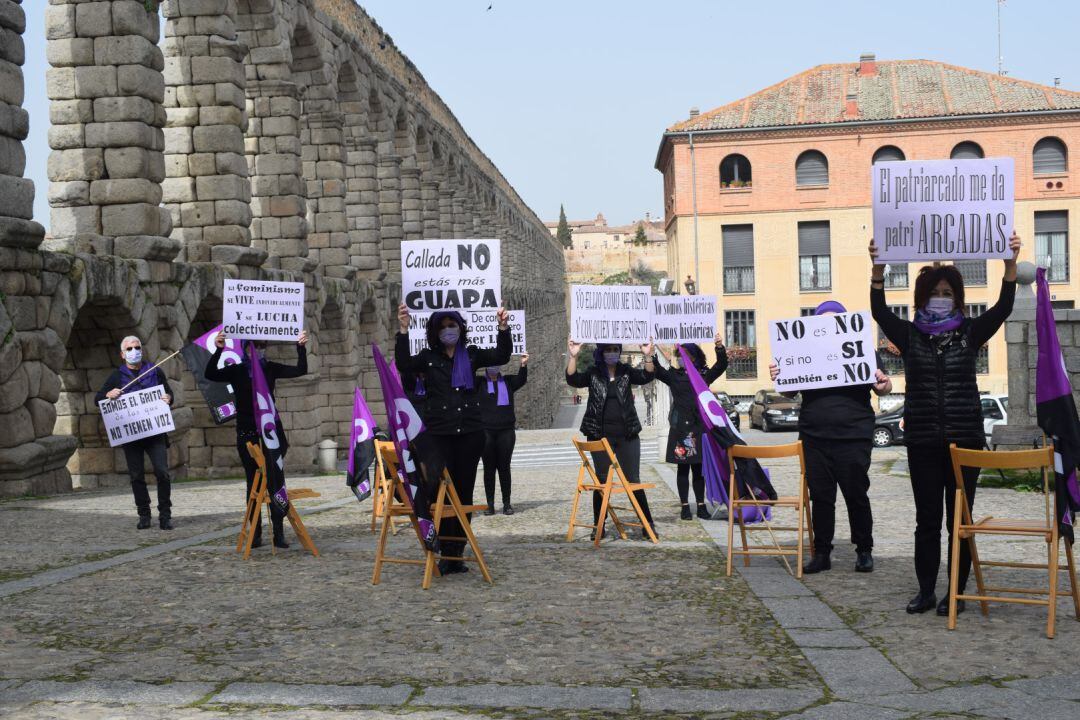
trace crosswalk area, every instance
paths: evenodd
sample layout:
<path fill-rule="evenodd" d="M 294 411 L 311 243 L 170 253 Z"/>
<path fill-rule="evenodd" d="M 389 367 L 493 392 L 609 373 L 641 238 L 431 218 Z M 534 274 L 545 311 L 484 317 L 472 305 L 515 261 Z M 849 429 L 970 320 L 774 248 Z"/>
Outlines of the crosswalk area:
<path fill-rule="evenodd" d="M 515 448 L 511 466 L 525 468 L 532 467 L 565 466 L 579 465 L 580 460 L 576 450 L 570 441 L 558 443 L 530 444 L 519 444 Z M 652 462 L 660 459 L 660 443 L 658 439 L 654 438 L 643 438 L 641 442 L 641 461 L 646 462 Z"/>

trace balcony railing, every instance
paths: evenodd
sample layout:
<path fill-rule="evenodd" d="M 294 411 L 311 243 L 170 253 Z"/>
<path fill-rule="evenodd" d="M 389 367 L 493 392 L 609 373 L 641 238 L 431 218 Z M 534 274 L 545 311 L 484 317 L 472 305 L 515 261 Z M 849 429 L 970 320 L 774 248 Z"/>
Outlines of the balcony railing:
<path fill-rule="evenodd" d="M 1042 261 L 1038 263 L 1039 267 L 1046 267 L 1046 278 L 1048 282 L 1068 282 L 1069 278 L 1068 267 L 1068 257 L 1067 253 L 1056 253 L 1044 256 Z"/>
<path fill-rule="evenodd" d="M 749 357 L 751 358 L 730 359 L 726 373 L 726 376 L 730 379 L 751 379 L 756 378 L 756 357 Z"/>
<path fill-rule="evenodd" d="M 885 282 L 884 287 L 888 289 L 895 288 L 906 288 L 909 284 L 908 268 L 905 264 L 903 267 L 897 268 L 890 267 L 884 278 Z"/>
<path fill-rule="evenodd" d="M 755 291 L 754 274 L 754 268 L 751 266 L 747 267 L 724 267 L 724 293 L 751 293 Z"/>
<path fill-rule="evenodd" d="M 987 283 L 987 262 L 984 260 L 976 261 L 960 261 L 954 263 L 955 267 L 962 273 L 965 286 L 985 286 Z"/>
<path fill-rule="evenodd" d="M 800 291 L 815 291 L 831 289 L 831 275 L 828 257 L 802 257 L 800 264 Z"/>

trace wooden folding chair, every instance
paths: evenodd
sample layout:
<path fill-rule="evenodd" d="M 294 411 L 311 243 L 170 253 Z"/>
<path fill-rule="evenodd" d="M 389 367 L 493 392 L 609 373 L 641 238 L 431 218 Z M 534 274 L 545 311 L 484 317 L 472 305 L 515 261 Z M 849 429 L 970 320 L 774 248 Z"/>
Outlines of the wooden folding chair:
<path fill-rule="evenodd" d="M 808 492 L 805 477 L 805 463 L 801 440 L 790 444 L 767 446 L 733 445 L 727 449 L 729 457 L 729 501 L 727 549 L 727 576 L 732 574 L 734 555 L 744 556 L 744 565 L 749 567 L 751 556 L 780 556 L 787 568 L 798 578 L 802 578 L 802 561 L 806 545 L 813 549 L 813 533 Z M 747 497 L 741 497 L 737 487 L 736 458 L 758 459 L 772 459 L 784 457 L 799 457 L 799 477 L 798 488 L 795 495 L 779 496 L 774 500 L 756 498 L 748 488 Z M 792 526 L 777 526 L 764 519 L 764 513 L 768 507 L 794 509 L 797 517 L 796 524 Z M 772 546 L 749 546 L 747 532 L 767 530 L 772 541 Z M 762 518 L 762 523 L 749 525 L 743 522 L 743 508 L 758 508 Z M 780 544 L 774 533 L 778 531 L 797 532 L 797 539 L 794 545 Z M 734 548 L 734 527 L 738 524 L 742 540 L 742 551 Z M 793 572 L 787 559 L 789 555 L 796 557 L 797 567 Z M 804 533 L 808 534 L 808 543 L 804 543 Z"/>
<path fill-rule="evenodd" d="M 384 461 L 384 452 L 389 452 L 391 457 L 395 457 L 393 441 L 375 440 L 375 477 L 372 488 L 372 514 L 370 527 L 373 534 L 377 532 L 378 522 L 385 514 L 385 503 L 394 501 L 393 488 L 393 478 L 387 469 L 387 465 Z M 391 522 L 390 533 L 396 535 L 398 529 L 396 524 L 399 520 L 406 521 L 398 515 L 390 514 Z"/>
<path fill-rule="evenodd" d="M 256 527 L 263 507 L 266 506 L 269 514 L 270 499 L 266 483 L 265 460 L 260 444 L 248 442 L 247 447 L 250 456 L 257 462 L 257 469 L 252 485 L 236 550 L 243 553 L 243 559 L 249 559 Z M 320 493 L 306 488 L 288 488 L 289 508 L 286 516 L 302 546 L 318 558 L 319 553 L 293 504 L 293 500 L 320 497 Z M 276 549 L 271 542 L 271 553 L 276 555 Z M 272 518 L 268 516 L 268 521 L 272 522 Z"/>
<path fill-rule="evenodd" d="M 634 495 L 634 491 L 655 488 L 655 483 L 630 483 L 605 437 L 596 441 L 572 440 L 581 460 L 567 536 L 567 542 L 573 542 L 575 529 L 579 527 L 594 529 L 594 547 L 600 547 L 606 517 L 610 516 L 621 539 L 628 539 L 624 527 L 641 527 L 655 545 L 659 541 L 650 523 L 646 521 L 643 511 Z M 581 495 L 585 492 L 602 492 L 602 500 L 598 522 L 594 524 L 578 523 L 577 517 Z M 612 502 L 612 495 L 625 494 L 630 501 L 632 510 L 638 518 L 638 522 L 625 522 L 620 519 Z M 605 482 L 601 482 L 590 460 L 590 453 L 594 452 L 604 453 L 609 457 L 610 465 Z M 628 508 L 617 508 L 624 511 Z"/>
<path fill-rule="evenodd" d="M 1067 567 L 1059 567 L 1058 509 L 1055 495 L 1052 501 L 1048 478 L 1054 467 L 1054 449 L 1052 445 L 1040 449 L 1017 451 L 993 451 L 958 449 L 954 443 L 950 446 L 955 482 L 955 506 L 952 520 L 954 531 L 950 567 L 950 583 L 948 629 L 955 629 L 957 618 L 957 600 L 979 601 L 982 614 L 987 617 L 989 610 L 988 601 L 1048 606 L 1047 635 L 1051 640 L 1055 633 L 1058 572 L 1063 569 L 1068 571 L 1075 616 L 1080 621 L 1080 595 L 1072 547 L 1069 541 L 1065 542 Z M 985 517 L 974 523 L 967 501 L 962 472 L 963 467 L 986 469 L 1040 469 L 1045 497 L 1045 517 L 1041 520 L 1026 520 Z M 1048 560 L 1047 564 L 980 560 L 975 539 L 977 534 L 991 534 L 1015 537 L 1042 537 L 1047 544 Z M 1048 588 L 991 586 L 984 585 L 982 566 L 988 566 L 1048 570 Z M 958 594 L 958 572 L 960 557 L 960 544 L 963 540 L 968 543 L 978 591 L 977 595 Z M 1049 597 L 1014 597 L 1010 595 L 1032 595 Z M 994 592 L 1007 595 L 989 595 Z"/>

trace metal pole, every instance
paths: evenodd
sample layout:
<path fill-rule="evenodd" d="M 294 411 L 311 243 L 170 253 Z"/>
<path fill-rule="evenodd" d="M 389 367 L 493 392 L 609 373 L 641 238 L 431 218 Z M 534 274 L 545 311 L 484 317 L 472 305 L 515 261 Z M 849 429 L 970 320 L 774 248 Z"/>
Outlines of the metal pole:
<path fill-rule="evenodd" d="M 696 161 L 694 145 L 694 135 L 691 131 L 688 135 L 689 139 L 689 147 L 691 158 L 692 182 L 692 203 L 694 238 L 694 275 L 696 286 L 699 291 L 702 287 L 702 280 L 700 272 L 698 231 L 698 212 L 696 196 Z"/>
<path fill-rule="evenodd" d="M 1001 25 L 1001 8 L 1004 3 L 1004 0 L 997 0 L 997 34 L 998 56 L 998 75 L 1004 75 L 1003 64 L 1002 44 Z"/>

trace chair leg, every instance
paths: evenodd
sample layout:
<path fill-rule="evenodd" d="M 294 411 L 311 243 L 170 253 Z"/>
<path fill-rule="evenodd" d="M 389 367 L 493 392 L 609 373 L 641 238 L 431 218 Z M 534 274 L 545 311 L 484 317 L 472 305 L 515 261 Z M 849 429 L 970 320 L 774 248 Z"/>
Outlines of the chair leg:
<path fill-rule="evenodd" d="M 727 540 L 727 552 L 726 573 L 730 578 L 733 568 L 733 552 L 735 513 L 737 507 L 729 494 L 728 508 L 729 510 Z"/>
<path fill-rule="evenodd" d="M 805 527 L 807 528 L 809 545 L 811 556 L 813 555 L 814 541 L 814 531 L 812 521 L 812 515 L 808 489 L 804 483 L 803 500 L 803 512 L 805 516 Z"/>
<path fill-rule="evenodd" d="M 1065 540 L 1065 547 L 1071 591 L 1074 607 L 1074 614 L 1076 619 L 1080 621 L 1080 584 L 1078 584 L 1076 569 L 1074 559 L 1072 544 Z"/>
<path fill-rule="evenodd" d="M 440 481 L 439 487 L 435 504 L 436 511 L 433 518 L 435 533 L 438 537 L 442 519 L 442 510 L 446 496 L 446 481 Z M 427 590 L 430 586 L 436 563 L 434 551 L 427 549 L 425 555 L 425 569 L 422 584 L 422 589 Z"/>
<path fill-rule="evenodd" d="M 949 595 L 948 618 L 947 626 L 949 630 L 955 630 L 957 622 L 957 606 L 958 576 L 960 552 L 960 543 L 964 542 L 960 529 L 964 499 L 959 491 L 956 491 L 956 498 L 954 506 L 953 523 L 953 540 L 949 568 Z"/>
<path fill-rule="evenodd" d="M 976 537 L 973 533 L 968 539 L 973 573 L 975 577 L 977 590 L 979 595 L 986 595 L 984 578 L 977 548 L 977 541 Z M 989 602 L 984 600 L 980 602 L 980 609 L 981 613 L 984 617 L 988 617 L 989 613 Z M 954 545 L 956 544 L 954 538 Z"/>
<path fill-rule="evenodd" d="M 582 491 L 580 473 L 571 512 L 566 540 L 569 542 L 573 542 L 576 526 L 576 519 L 578 512 L 581 495 Z"/>
<path fill-rule="evenodd" d="M 804 533 L 806 518 L 802 508 L 797 508 L 797 514 L 798 518 L 797 525 L 797 553 L 796 560 L 795 577 L 801 580 L 803 576 L 804 546 Z M 805 496 L 803 500 L 805 503 Z"/>
<path fill-rule="evenodd" d="M 742 516 L 740 506 L 740 513 L 738 519 L 737 519 L 740 531 L 744 553 L 743 557 L 744 561 L 744 567 L 750 567 L 751 563 L 750 555 L 746 553 L 749 549 L 747 534 L 744 519 Z"/>
<path fill-rule="evenodd" d="M 465 534 L 468 545 L 472 548 L 479 567 L 484 578 L 489 584 L 493 584 L 493 580 L 485 561 L 481 550 L 466 513 L 463 511 L 460 499 L 453 485 L 448 485 L 448 491 L 455 514 Z"/>
<path fill-rule="evenodd" d="M 606 521 L 610 503 L 611 485 L 610 480 L 605 486 L 602 492 L 602 500 L 600 510 L 597 517 L 593 544 L 595 548 L 599 548 L 602 540 L 603 531 Z M 618 529 L 618 524 L 616 520 L 616 529 Z"/>
<path fill-rule="evenodd" d="M 647 521 L 641 508 L 633 492 L 624 485 L 624 491 L 627 496 L 636 515 L 642 526 L 643 530 L 655 545 L 659 542 L 649 522 Z"/>
<path fill-rule="evenodd" d="M 381 579 L 381 572 L 385 554 L 390 524 L 391 526 L 391 497 L 384 495 L 381 517 L 382 521 L 379 531 L 379 535 L 372 581 L 372 585 L 378 585 Z"/>
<path fill-rule="evenodd" d="M 1049 556 L 1048 571 L 1050 575 L 1049 580 L 1049 599 L 1047 629 L 1047 635 L 1048 639 L 1053 639 L 1055 634 L 1056 607 L 1057 595 L 1059 551 L 1059 540 L 1055 524 L 1049 550 Z"/>

